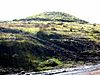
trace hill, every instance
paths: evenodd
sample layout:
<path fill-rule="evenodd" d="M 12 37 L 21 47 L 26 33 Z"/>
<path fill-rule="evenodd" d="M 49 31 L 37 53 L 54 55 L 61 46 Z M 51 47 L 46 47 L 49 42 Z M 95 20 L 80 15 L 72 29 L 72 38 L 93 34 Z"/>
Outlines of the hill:
<path fill-rule="evenodd" d="M 88 63 L 95 63 L 99 61 L 100 59 L 100 54 L 99 56 L 100 50 L 100 25 L 82 24 L 81 24 L 74 22 L 65 22 L 59 25 L 59 23 L 55 22 L 53 24 L 51 23 L 45 24 L 45 21 L 41 23 L 41 21 L 40 21 L 33 23 L 21 22 L 17 21 L 15 22 L 11 21 L 13 22 L 8 22 L 0 23 L 0 74 L 9 73 L 23 71 L 21 70 L 30 71 L 38 71 L 51 69 L 55 68 L 70 67 L 77 65 L 82 65 Z"/>
<path fill-rule="evenodd" d="M 41 13 L 36 15 L 30 16 L 24 19 L 20 19 L 20 21 L 33 21 L 31 20 L 40 21 L 53 21 L 54 23 L 54 21 L 67 22 L 71 22 L 84 23 L 89 23 L 87 21 L 83 20 L 80 19 L 72 15 L 66 13 L 60 12 L 43 12 L 45 13 Z"/>

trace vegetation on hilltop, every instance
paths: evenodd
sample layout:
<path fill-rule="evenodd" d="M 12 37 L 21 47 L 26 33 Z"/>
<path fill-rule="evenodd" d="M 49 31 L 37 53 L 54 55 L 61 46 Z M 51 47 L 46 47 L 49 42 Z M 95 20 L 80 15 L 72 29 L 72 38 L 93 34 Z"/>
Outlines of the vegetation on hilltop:
<path fill-rule="evenodd" d="M 33 20 L 38 21 L 52 21 L 55 22 L 53 21 L 66 22 L 72 22 L 83 23 L 81 24 L 85 23 L 89 23 L 87 21 L 79 19 L 80 18 L 76 18 L 76 17 L 66 13 L 60 12 L 45 12 L 43 13 L 31 16 L 28 17 L 24 19 L 20 19 L 19 21 L 35 21 Z M 16 21 L 16 20 L 17 19 L 13 20 Z"/>

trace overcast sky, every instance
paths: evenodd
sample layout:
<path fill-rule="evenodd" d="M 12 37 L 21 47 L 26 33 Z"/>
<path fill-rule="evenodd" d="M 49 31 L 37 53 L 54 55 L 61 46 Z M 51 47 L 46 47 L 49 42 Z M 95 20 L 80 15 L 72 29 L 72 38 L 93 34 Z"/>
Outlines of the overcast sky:
<path fill-rule="evenodd" d="M 32 16 L 31 15 L 47 11 L 57 11 L 64 12 L 68 13 L 77 17 L 88 21 L 94 23 L 100 23 L 100 1 L 98 0 L 0 0 L 0 20 L 11 20 L 17 18 L 24 18 L 28 16 Z"/>

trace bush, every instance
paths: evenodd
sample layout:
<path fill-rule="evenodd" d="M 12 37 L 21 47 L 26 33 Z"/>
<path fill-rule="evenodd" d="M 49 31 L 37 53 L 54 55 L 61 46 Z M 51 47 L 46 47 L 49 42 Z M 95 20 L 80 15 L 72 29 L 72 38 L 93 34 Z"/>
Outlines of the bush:
<path fill-rule="evenodd" d="M 98 30 L 94 30 L 91 32 L 96 33 L 100 33 Z"/>
<path fill-rule="evenodd" d="M 53 58 L 51 59 L 49 59 L 42 63 L 41 65 L 44 66 L 51 66 L 52 67 L 62 64 L 62 62 L 57 59 Z"/>
<path fill-rule="evenodd" d="M 55 28 L 51 28 L 51 30 L 56 31 L 58 30 Z"/>
<path fill-rule="evenodd" d="M 96 23 L 94 23 L 93 26 L 96 26 Z"/>

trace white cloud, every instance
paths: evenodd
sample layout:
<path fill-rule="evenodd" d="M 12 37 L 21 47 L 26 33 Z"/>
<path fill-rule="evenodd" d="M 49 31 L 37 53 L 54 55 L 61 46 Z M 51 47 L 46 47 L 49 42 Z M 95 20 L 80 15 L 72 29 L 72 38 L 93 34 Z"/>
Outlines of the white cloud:
<path fill-rule="evenodd" d="M 87 20 L 91 22 L 95 22 L 100 23 L 100 19 L 99 21 L 100 16 L 99 13 L 100 13 L 99 6 L 100 8 L 99 0 L 0 0 L 0 20 L 6 20 L 11 19 L 9 20 L 16 18 L 22 18 L 38 13 L 48 11 L 60 11 L 64 12 L 69 13 L 76 16 L 77 17 Z"/>

